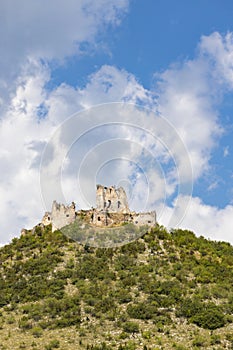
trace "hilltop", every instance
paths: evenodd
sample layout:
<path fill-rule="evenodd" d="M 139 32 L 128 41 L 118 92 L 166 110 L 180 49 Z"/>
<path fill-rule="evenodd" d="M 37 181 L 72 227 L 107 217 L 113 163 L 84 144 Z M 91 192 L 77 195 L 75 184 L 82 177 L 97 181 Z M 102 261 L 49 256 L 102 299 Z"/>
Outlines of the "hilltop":
<path fill-rule="evenodd" d="M 156 226 L 156 212 L 154 211 L 137 213 L 130 210 L 126 193 L 123 187 L 116 188 L 115 186 L 105 187 L 107 186 L 97 185 L 96 192 L 96 208 L 92 208 L 85 210 L 80 209 L 76 212 L 76 206 L 74 202 L 69 206 L 55 202 L 54 200 L 51 212 L 45 212 L 45 213 L 40 224 L 44 226 L 52 224 L 52 231 L 68 226 L 72 224 L 76 225 L 77 221 L 84 220 L 83 224 L 87 224 L 87 223 L 93 227 L 103 228 L 110 227 L 118 227 L 124 224 L 132 224 L 136 229 L 145 226 L 152 227 Z M 76 226 L 75 230 L 77 230 Z"/>
<path fill-rule="evenodd" d="M 0 349 L 31 349 L 46 350 L 58 348 L 63 350 L 78 349 L 110 350 L 135 349 L 149 350 L 162 349 L 233 349 L 233 343 L 233 294 L 232 290 L 233 276 L 233 248 L 229 243 L 209 241 L 202 237 L 198 238 L 191 231 L 175 230 L 169 232 L 163 227 L 157 226 L 133 242 L 118 248 L 95 248 L 79 244 L 66 237 L 59 230 L 52 232 L 51 224 L 43 227 L 38 226 L 33 230 L 25 231 L 23 235 L 0 249 Z"/>

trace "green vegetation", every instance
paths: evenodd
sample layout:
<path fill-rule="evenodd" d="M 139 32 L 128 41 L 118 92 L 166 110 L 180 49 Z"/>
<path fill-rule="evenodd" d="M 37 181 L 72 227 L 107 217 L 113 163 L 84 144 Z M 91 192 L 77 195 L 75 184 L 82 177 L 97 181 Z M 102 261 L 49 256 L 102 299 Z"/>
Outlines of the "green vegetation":
<path fill-rule="evenodd" d="M 231 349 L 233 345 L 232 330 L 233 322 L 233 246 L 224 242 L 213 242 L 202 237 L 198 238 L 190 231 L 176 230 L 169 232 L 163 227 L 157 227 L 136 241 L 118 248 L 94 248 L 76 243 L 62 235 L 59 231 L 52 233 L 50 226 L 43 228 L 38 226 L 34 232 L 29 231 L 18 239 L 14 239 L 12 243 L 0 249 L 0 338 L 3 339 L 0 349 L 10 350 L 14 338 L 19 338 L 17 349 L 53 349 L 57 348 L 68 349 L 139 349 L 143 350 L 166 349 Z"/>
<path fill-rule="evenodd" d="M 57 340 L 52 340 L 49 344 L 45 346 L 45 350 L 50 350 L 60 348 L 60 342 Z"/>

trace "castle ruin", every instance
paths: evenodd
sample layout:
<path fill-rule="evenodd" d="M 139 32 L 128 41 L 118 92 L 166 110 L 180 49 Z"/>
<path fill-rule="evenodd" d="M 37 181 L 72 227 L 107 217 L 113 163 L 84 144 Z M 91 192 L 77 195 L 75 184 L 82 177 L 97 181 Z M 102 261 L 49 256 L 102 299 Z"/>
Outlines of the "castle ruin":
<path fill-rule="evenodd" d="M 56 229 L 57 230 L 74 222 L 76 217 L 75 205 L 74 201 L 70 206 L 65 206 L 64 204 L 60 204 L 55 201 L 54 201 L 52 205 L 52 209 L 51 212 L 46 212 L 43 217 L 42 220 L 42 224 L 46 226 L 47 225 L 52 224 L 52 229 L 53 233 Z"/>
<path fill-rule="evenodd" d="M 74 222 L 79 217 L 85 216 L 86 221 L 91 225 L 99 227 L 114 226 L 130 223 L 132 223 L 138 227 L 146 225 L 153 228 L 156 224 L 156 215 L 155 211 L 141 213 L 131 212 L 129 208 L 126 192 L 122 187 L 116 188 L 115 186 L 105 187 L 101 185 L 97 185 L 96 194 L 96 207 L 89 210 L 80 210 L 76 212 L 74 202 L 69 206 L 58 204 L 55 200 L 53 203 L 51 212 L 46 212 L 42 220 L 42 224 L 46 226 L 47 225 L 52 224 L 52 231 L 60 229 Z"/>
<path fill-rule="evenodd" d="M 96 209 L 97 211 L 101 211 L 108 210 L 109 212 L 116 213 L 129 213 L 130 211 L 128 205 L 127 197 L 125 191 L 122 187 L 116 188 L 114 187 L 116 186 L 105 187 L 101 185 L 97 185 L 96 196 Z"/>

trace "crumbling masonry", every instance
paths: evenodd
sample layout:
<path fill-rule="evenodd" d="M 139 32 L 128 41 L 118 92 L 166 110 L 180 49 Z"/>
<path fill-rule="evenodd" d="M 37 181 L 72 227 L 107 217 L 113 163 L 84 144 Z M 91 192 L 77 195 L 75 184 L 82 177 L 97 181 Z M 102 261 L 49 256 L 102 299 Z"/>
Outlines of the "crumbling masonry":
<path fill-rule="evenodd" d="M 148 225 L 150 227 L 156 226 L 156 215 L 155 211 L 144 213 L 139 213 L 131 212 L 129 208 L 126 192 L 122 187 L 115 188 L 115 186 L 105 187 L 101 185 L 97 185 L 96 196 L 96 208 L 84 211 L 83 210 L 75 211 L 75 204 L 73 203 L 69 206 L 58 204 L 55 200 L 53 203 L 51 212 L 46 212 L 42 220 L 42 224 L 45 225 L 52 224 L 52 230 L 54 231 L 72 223 L 85 212 L 85 216 L 91 225 L 100 227 L 120 225 L 124 223 L 132 223 L 138 226 Z"/>
<path fill-rule="evenodd" d="M 73 202 L 70 206 L 66 206 L 62 204 L 58 204 L 55 200 L 53 203 L 51 212 L 46 212 L 42 220 L 42 224 L 47 225 L 51 224 L 52 222 L 52 231 L 53 231 L 57 230 L 74 222 L 76 217 L 75 205 Z"/>

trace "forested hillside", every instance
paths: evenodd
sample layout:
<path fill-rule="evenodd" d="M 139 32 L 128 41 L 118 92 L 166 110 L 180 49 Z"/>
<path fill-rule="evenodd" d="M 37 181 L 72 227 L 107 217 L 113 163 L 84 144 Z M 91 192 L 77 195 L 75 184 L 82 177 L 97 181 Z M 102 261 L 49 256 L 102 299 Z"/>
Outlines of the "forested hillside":
<path fill-rule="evenodd" d="M 59 231 L 52 233 L 50 225 L 44 228 L 38 226 L 34 232 L 30 231 L 0 249 L 0 349 L 52 349 L 59 348 L 63 350 L 78 349 L 108 350 L 115 349 L 119 350 L 192 349 L 233 349 L 233 248 L 229 243 L 208 241 L 202 237 L 198 238 L 191 232 L 182 230 L 174 230 L 169 232 L 163 227 L 158 226 L 136 241 L 118 248 L 99 249 L 81 245 L 68 239 Z"/>

